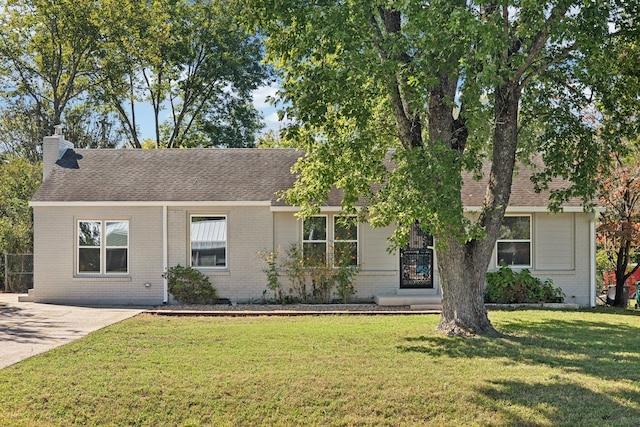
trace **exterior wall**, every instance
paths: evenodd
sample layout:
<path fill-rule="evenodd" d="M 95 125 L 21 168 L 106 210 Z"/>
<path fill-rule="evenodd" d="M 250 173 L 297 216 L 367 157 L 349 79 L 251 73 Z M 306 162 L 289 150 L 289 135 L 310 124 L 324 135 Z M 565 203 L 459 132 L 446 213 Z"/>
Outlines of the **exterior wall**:
<path fill-rule="evenodd" d="M 542 213 L 533 213 L 532 218 L 532 265 L 530 269 L 533 275 L 543 280 L 552 279 L 555 287 L 561 287 L 566 295 L 565 302 L 578 304 L 584 306 L 590 306 L 590 274 L 591 264 L 596 260 L 591 260 L 590 247 L 590 224 L 593 214 L 583 213 L 560 213 L 556 214 Z M 496 269 L 496 256 L 495 251 L 489 268 Z"/>
<path fill-rule="evenodd" d="M 34 288 L 30 292 L 31 299 L 40 302 L 83 304 L 156 305 L 164 302 L 163 269 L 163 207 L 51 207 L 35 206 L 34 211 Z M 237 302 L 260 301 L 266 288 L 265 265 L 258 255 L 259 251 L 278 249 L 283 251 L 293 243 L 302 243 L 302 223 L 290 212 L 272 212 L 269 206 L 206 207 L 206 206 L 169 207 L 167 211 L 168 266 L 190 265 L 190 215 L 227 215 L 227 267 L 223 269 L 202 269 L 210 278 L 220 297 Z M 535 212 L 532 216 L 532 273 L 542 279 L 550 278 L 565 291 L 566 302 L 590 306 L 590 271 L 592 262 L 590 252 L 590 222 L 593 214 L 573 213 L 549 214 Z M 77 275 L 77 220 L 129 220 L 129 274 L 115 276 Z M 361 271 L 356 277 L 356 300 L 371 301 L 374 295 L 402 293 L 399 289 L 399 257 L 397 252 L 390 254 L 386 251 L 392 228 L 373 229 L 368 224 L 359 224 L 359 252 Z M 440 295 L 436 259 L 435 289 L 427 291 L 429 295 Z M 330 223 L 335 213 L 326 213 Z M 496 266 L 495 252 L 490 266 Z"/>
<path fill-rule="evenodd" d="M 149 305 L 162 304 L 164 294 L 162 274 L 162 208 L 158 207 L 36 207 L 34 209 L 34 287 L 29 294 L 32 300 L 38 302 L 101 305 Z M 77 220 L 129 220 L 129 273 L 120 275 L 77 275 Z"/>
<path fill-rule="evenodd" d="M 168 207 L 168 266 L 183 265 L 190 265 L 190 216 L 195 214 L 200 215 L 225 215 L 227 219 L 227 267 L 222 269 L 205 268 L 199 269 L 209 277 L 220 298 L 228 298 L 233 302 L 260 301 L 266 288 L 266 277 L 262 271 L 264 265 L 257 252 L 273 249 L 273 218 L 269 207 L 193 207 Z"/>

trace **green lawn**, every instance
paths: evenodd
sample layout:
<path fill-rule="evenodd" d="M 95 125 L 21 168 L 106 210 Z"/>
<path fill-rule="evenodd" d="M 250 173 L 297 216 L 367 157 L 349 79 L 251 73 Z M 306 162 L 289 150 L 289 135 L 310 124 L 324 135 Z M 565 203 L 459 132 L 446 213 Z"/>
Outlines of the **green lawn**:
<path fill-rule="evenodd" d="M 102 330 L 76 342 L 0 370 L 0 425 L 73 425 L 377 425 L 594 425 L 640 426 L 640 316 L 623 312 L 522 311 L 490 311 L 490 318 L 504 336 L 500 338 L 447 338 L 435 332 L 438 315 L 223 318 L 171 318 L 142 315 Z"/>

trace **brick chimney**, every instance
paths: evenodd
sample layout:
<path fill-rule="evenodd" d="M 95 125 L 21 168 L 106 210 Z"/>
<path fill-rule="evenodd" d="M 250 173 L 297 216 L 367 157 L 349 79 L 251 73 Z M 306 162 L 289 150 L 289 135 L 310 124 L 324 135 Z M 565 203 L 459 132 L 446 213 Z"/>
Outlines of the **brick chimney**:
<path fill-rule="evenodd" d="M 63 134 L 61 125 L 56 125 L 54 128 L 54 135 L 45 137 L 43 139 L 43 181 L 49 175 L 56 163 L 64 154 L 67 149 L 73 149 L 74 145 L 70 142 L 65 140 Z"/>

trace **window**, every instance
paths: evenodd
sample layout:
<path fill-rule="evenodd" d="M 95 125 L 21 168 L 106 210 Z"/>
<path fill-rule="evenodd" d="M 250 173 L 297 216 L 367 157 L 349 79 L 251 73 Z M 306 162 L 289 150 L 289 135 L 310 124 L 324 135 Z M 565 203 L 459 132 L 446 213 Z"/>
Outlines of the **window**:
<path fill-rule="evenodd" d="M 343 261 L 350 265 L 358 265 L 358 223 L 356 217 L 335 215 L 330 222 L 327 216 L 314 216 L 307 219 L 303 222 L 303 257 L 315 263 L 326 264 L 330 253 L 332 257 L 334 266 L 338 265 Z M 333 240 L 328 240 L 330 235 Z M 331 227 L 330 231 L 328 228 L 329 224 Z"/>
<path fill-rule="evenodd" d="M 226 216 L 195 216 L 191 216 L 190 230 L 191 264 L 192 267 L 216 268 L 226 268 L 227 224 L 227 220 Z"/>
<path fill-rule="evenodd" d="M 125 221 L 78 221 L 78 273 L 85 274 L 91 273 L 96 274 L 107 274 L 128 273 L 129 222 Z"/>
<path fill-rule="evenodd" d="M 307 219 L 303 222 L 303 254 L 304 258 L 320 263 L 325 264 L 327 257 L 327 216 L 314 216 Z"/>
<path fill-rule="evenodd" d="M 505 216 L 497 243 L 497 262 L 499 266 L 502 263 L 512 266 L 518 266 L 527 267 L 531 266 L 531 216 Z"/>
<path fill-rule="evenodd" d="M 356 217 L 348 216 L 334 216 L 334 229 L 333 227 L 334 244 L 333 248 L 334 252 L 334 265 L 350 265 L 354 266 L 358 265 L 358 225 Z"/>

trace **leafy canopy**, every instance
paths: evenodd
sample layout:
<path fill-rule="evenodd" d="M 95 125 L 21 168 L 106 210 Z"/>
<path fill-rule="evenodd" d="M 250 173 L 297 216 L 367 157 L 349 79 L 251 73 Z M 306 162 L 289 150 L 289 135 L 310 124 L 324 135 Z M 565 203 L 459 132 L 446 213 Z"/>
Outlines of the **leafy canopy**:
<path fill-rule="evenodd" d="M 615 5 L 611 2 L 537 1 L 524 2 L 412 1 L 317 1 L 312 3 L 295 1 L 250 1 L 249 19 L 266 33 L 267 59 L 281 72 L 280 99 L 286 103 L 282 113 L 296 121 L 284 134 L 308 153 L 295 168 L 301 175 L 295 188 L 286 195 L 291 203 L 302 206 L 302 216 L 316 211 L 334 186 L 344 191 L 343 209 L 353 211 L 358 201 L 367 200 L 369 207 L 363 210 L 374 225 L 398 224 L 395 243 L 402 244 L 409 226 L 418 219 L 425 230 L 443 236 L 455 235 L 464 242 L 484 235 L 483 223 L 472 224 L 464 215 L 460 194 L 465 170 L 479 176 L 482 164 L 493 159 L 499 162 L 516 152 L 523 161 L 539 158 L 535 186 L 540 190 L 559 177 L 574 183 L 552 191 L 554 208 L 573 196 L 588 200 L 596 190 L 594 175 L 603 153 L 610 151 L 609 142 L 593 137 L 598 123 L 584 119 L 594 106 L 594 89 L 604 86 L 603 75 L 593 74 L 595 54 L 602 52 L 610 35 L 609 24 Z M 505 207 L 502 200 L 487 200 L 480 221 Z M 500 130 L 503 118 L 518 115 L 517 129 Z"/>

